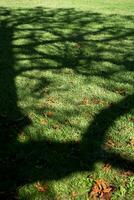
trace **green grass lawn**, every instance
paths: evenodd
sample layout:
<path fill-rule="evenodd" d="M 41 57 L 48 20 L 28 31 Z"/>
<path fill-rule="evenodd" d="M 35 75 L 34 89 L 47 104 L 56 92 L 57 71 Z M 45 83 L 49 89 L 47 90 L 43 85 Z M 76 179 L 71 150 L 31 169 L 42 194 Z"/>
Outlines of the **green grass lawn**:
<path fill-rule="evenodd" d="M 112 200 L 133 200 L 134 190 L 134 70 L 134 1 L 130 0 L 106 0 L 105 2 L 101 0 L 73 0 L 51 0 L 46 1 L 40 0 L 19 0 L 1 0 L 0 3 L 0 199 L 5 200 L 19 199 L 24 200 L 83 200 L 92 199 L 90 193 L 93 189 L 96 180 L 103 180 L 107 182 L 113 190 L 110 193 Z M 99 197 L 96 199 L 103 199 Z"/>

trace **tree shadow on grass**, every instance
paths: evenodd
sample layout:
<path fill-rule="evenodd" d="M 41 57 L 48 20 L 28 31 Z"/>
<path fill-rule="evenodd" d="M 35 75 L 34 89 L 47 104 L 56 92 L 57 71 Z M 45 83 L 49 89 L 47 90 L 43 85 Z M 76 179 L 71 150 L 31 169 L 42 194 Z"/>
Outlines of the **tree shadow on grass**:
<path fill-rule="evenodd" d="M 68 142 L 61 142 L 51 141 L 47 139 L 36 140 L 32 140 L 21 144 L 17 139 L 18 133 L 22 132 L 26 127 L 32 124 L 31 120 L 26 116 L 22 112 L 17 104 L 18 100 L 17 91 L 15 83 L 16 77 L 25 72 L 31 72 L 36 69 L 41 72 L 50 69 L 59 70 L 63 68 L 72 68 L 75 73 L 82 74 L 89 77 L 94 76 L 107 78 L 111 77 L 122 70 L 127 71 L 133 71 L 133 56 L 131 50 L 128 56 L 128 50 L 125 50 L 125 53 L 117 49 L 122 56 L 122 59 L 103 57 L 101 52 L 107 52 L 111 49 L 99 48 L 99 44 L 107 42 L 122 40 L 132 36 L 132 30 L 127 28 L 121 31 L 121 27 L 119 28 L 107 25 L 94 30 L 90 28 L 92 23 L 98 24 L 104 22 L 108 24 L 109 20 L 113 21 L 115 16 L 109 16 L 110 19 L 97 13 L 79 12 L 72 9 L 60 9 L 54 10 L 38 8 L 29 10 L 17 10 L 11 11 L 1 7 L 0 14 L 2 18 L 0 22 L 0 113 L 0 194 L 0 198 L 5 199 L 15 199 L 14 194 L 11 195 L 12 190 L 16 191 L 19 186 L 39 180 L 57 180 L 66 176 L 74 172 L 86 171 L 90 171 L 94 170 L 94 164 L 99 161 L 108 161 L 114 167 L 124 169 L 131 169 L 133 172 L 134 166 L 132 160 L 127 159 L 118 154 L 106 151 L 103 147 L 107 131 L 118 118 L 129 112 L 133 109 L 134 94 L 127 95 L 124 99 L 102 110 L 96 115 L 79 143 L 74 141 Z M 107 75 L 101 71 L 90 70 L 91 62 L 110 62 L 113 64 L 124 66 L 118 69 L 109 71 Z M 49 85 L 49 81 L 45 79 L 41 80 L 39 91 L 43 85 Z M 19 66 L 19 61 L 23 61 L 28 60 L 30 65 L 20 64 Z M 43 51 L 38 48 L 45 44 L 48 48 Z M 15 43 L 15 41 L 23 39 L 26 42 Z M 106 35 L 104 39 L 99 39 L 100 34 Z M 17 36 L 20 31 L 23 34 Z M 46 34 L 44 39 L 42 33 Z M 67 33 L 63 32 L 67 29 Z M 46 59 L 44 62 L 41 60 Z"/>

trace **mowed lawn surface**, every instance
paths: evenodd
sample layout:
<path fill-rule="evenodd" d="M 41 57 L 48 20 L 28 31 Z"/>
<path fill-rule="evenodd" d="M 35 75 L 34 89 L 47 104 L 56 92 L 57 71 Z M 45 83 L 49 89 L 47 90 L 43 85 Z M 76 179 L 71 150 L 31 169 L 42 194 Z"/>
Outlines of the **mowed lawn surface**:
<path fill-rule="evenodd" d="M 83 200 L 92 199 L 97 194 L 101 200 L 100 194 L 92 187 L 99 181 L 105 183 L 100 189 L 102 197 L 115 200 L 120 199 L 133 200 L 134 193 L 134 74 L 134 2 L 130 0 L 105 1 L 99 0 L 94 1 L 86 0 L 70 0 L 66 1 L 56 0 L 47 1 L 39 0 L 23 0 L 19 1 L 1 0 L 0 5 L 0 199 L 43 200 Z M 108 188 L 104 187 L 108 184 Z"/>

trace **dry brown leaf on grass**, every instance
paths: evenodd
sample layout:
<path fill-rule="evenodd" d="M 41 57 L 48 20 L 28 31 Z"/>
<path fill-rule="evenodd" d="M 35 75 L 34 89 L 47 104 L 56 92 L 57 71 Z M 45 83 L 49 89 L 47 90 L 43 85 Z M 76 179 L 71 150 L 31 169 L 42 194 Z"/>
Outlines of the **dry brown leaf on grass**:
<path fill-rule="evenodd" d="M 47 188 L 48 190 L 48 185 L 47 184 L 43 185 L 38 181 L 39 182 L 35 183 L 35 186 L 39 192 L 46 192 Z"/>
<path fill-rule="evenodd" d="M 60 125 L 59 124 L 55 124 L 51 126 L 53 127 L 51 128 L 56 129 L 60 129 Z"/>
<path fill-rule="evenodd" d="M 109 103 L 105 100 L 97 98 L 93 98 L 91 101 L 92 103 L 97 105 L 97 104 L 105 106 L 107 106 Z"/>
<path fill-rule="evenodd" d="M 102 200 L 110 200 L 112 191 L 113 191 L 113 186 L 112 186 L 106 181 L 102 179 L 98 179 L 97 181 L 96 179 L 94 186 L 92 188 L 90 193 L 89 194 L 90 198 L 94 199 L 95 200 L 99 199 Z"/>
<path fill-rule="evenodd" d="M 72 197 L 74 198 L 78 195 L 77 192 L 73 191 L 71 194 Z"/>
<path fill-rule="evenodd" d="M 124 171 L 122 174 L 122 175 L 127 176 L 133 176 L 134 174 L 134 172 L 129 170 L 130 171 Z"/>
<path fill-rule="evenodd" d="M 101 102 L 101 100 L 96 98 L 93 98 L 92 101 L 93 104 L 100 104 Z"/>
<path fill-rule="evenodd" d="M 134 117 L 130 117 L 132 118 L 129 118 L 129 121 L 134 123 Z"/>
<path fill-rule="evenodd" d="M 41 119 L 40 124 L 43 125 L 47 125 L 48 124 L 48 120 L 46 119 Z"/>
<path fill-rule="evenodd" d="M 134 138 L 131 138 L 128 143 L 130 143 L 128 144 L 132 147 L 134 147 Z"/>
<path fill-rule="evenodd" d="M 54 116 L 54 112 L 48 111 L 49 112 L 44 112 L 43 114 L 48 117 L 50 118 Z"/>
<path fill-rule="evenodd" d="M 54 115 L 54 113 L 49 111 L 49 112 L 46 113 L 47 117 L 53 117 Z"/>
<path fill-rule="evenodd" d="M 121 89 L 117 89 L 116 88 L 115 93 L 122 95 L 120 96 L 125 96 L 126 94 L 126 90 L 123 88 L 119 88 Z"/>
<path fill-rule="evenodd" d="M 110 140 L 107 140 L 106 145 L 108 147 L 114 147 L 115 145 L 114 141 L 112 139 L 108 139 Z"/>
<path fill-rule="evenodd" d="M 90 104 L 89 103 L 89 99 L 86 97 L 84 97 L 81 102 L 81 104 L 86 105 Z"/>
<path fill-rule="evenodd" d="M 105 163 L 103 166 L 103 170 L 107 172 L 111 169 L 111 165 L 109 163 Z"/>

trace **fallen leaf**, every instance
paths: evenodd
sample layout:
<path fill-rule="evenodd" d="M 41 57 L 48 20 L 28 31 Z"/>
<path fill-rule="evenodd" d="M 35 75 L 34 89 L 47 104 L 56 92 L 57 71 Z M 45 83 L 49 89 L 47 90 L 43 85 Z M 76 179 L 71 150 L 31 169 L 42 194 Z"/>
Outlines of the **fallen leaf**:
<path fill-rule="evenodd" d="M 47 184 L 43 185 L 40 185 L 42 184 L 38 181 L 39 182 L 35 183 L 35 186 L 39 192 L 44 192 L 48 189 L 48 185 Z"/>
<path fill-rule="evenodd" d="M 41 119 L 40 124 L 43 125 L 47 125 L 48 124 L 48 120 L 46 119 Z"/>
<path fill-rule="evenodd" d="M 134 117 L 132 117 L 130 118 L 129 119 L 130 122 L 134 122 Z"/>
<path fill-rule="evenodd" d="M 89 103 L 89 99 L 86 97 L 84 97 L 81 102 L 81 104 L 86 105 L 90 104 Z"/>
<path fill-rule="evenodd" d="M 130 143 L 128 144 L 132 146 L 130 147 L 134 147 L 134 138 L 131 138 L 128 143 Z"/>
<path fill-rule="evenodd" d="M 115 93 L 121 94 L 119 95 L 124 96 L 126 95 L 126 90 L 123 88 L 119 88 L 121 89 L 117 89 L 116 88 Z"/>
<path fill-rule="evenodd" d="M 52 125 L 52 128 L 55 129 L 59 129 L 60 127 L 60 125 L 59 124 L 56 124 Z"/>
<path fill-rule="evenodd" d="M 134 174 L 134 172 L 129 170 L 130 171 L 124 171 L 122 174 L 122 175 L 127 176 L 133 176 Z"/>
<path fill-rule="evenodd" d="M 102 200 L 110 200 L 112 191 L 113 191 L 113 186 L 112 186 L 106 181 L 102 179 L 98 179 L 97 181 L 96 179 L 94 186 L 92 188 L 90 193 L 89 194 L 90 198 L 93 198 L 95 200 L 99 199 Z"/>
<path fill-rule="evenodd" d="M 44 116 L 50 117 L 50 118 L 54 116 L 54 112 L 49 111 L 43 114 L 46 115 Z"/>
<path fill-rule="evenodd" d="M 72 195 L 73 199 L 74 198 L 78 195 L 77 192 L 73 191 L 71 195 Z"/>
<path fill-rule="evenodd" d="M 103 100 L 98 98 L 94 98 L 91 100 L 93 104 L 100 104 L 106 106 L 109 104 L 106 100 Z"/>
<path fill-rule="evenodd" d="M 92 101 L 92 103 L 96 104 L 100 104 L 101 102 L 101 100 L 96 98 L 94 98 L 90 101 Z"/>
<path fill-rule="evenodd" d="M 103 170 L 107 172 L 111 169 L 111 165 L 107 163 L 105 163 L 103 167 Z"/>
<path fill-rule="evenodd" d="M 111 198 L 111 197 L 110 193 L 103 193 L 101 200 L 110 200 Z"/>
<path fill-rule="evenodd" d="M 113 140 L 111 139 L 110 139 L 106 142 L 106 146 L 111 147 L 115 146 L 115 144 Z"/>

